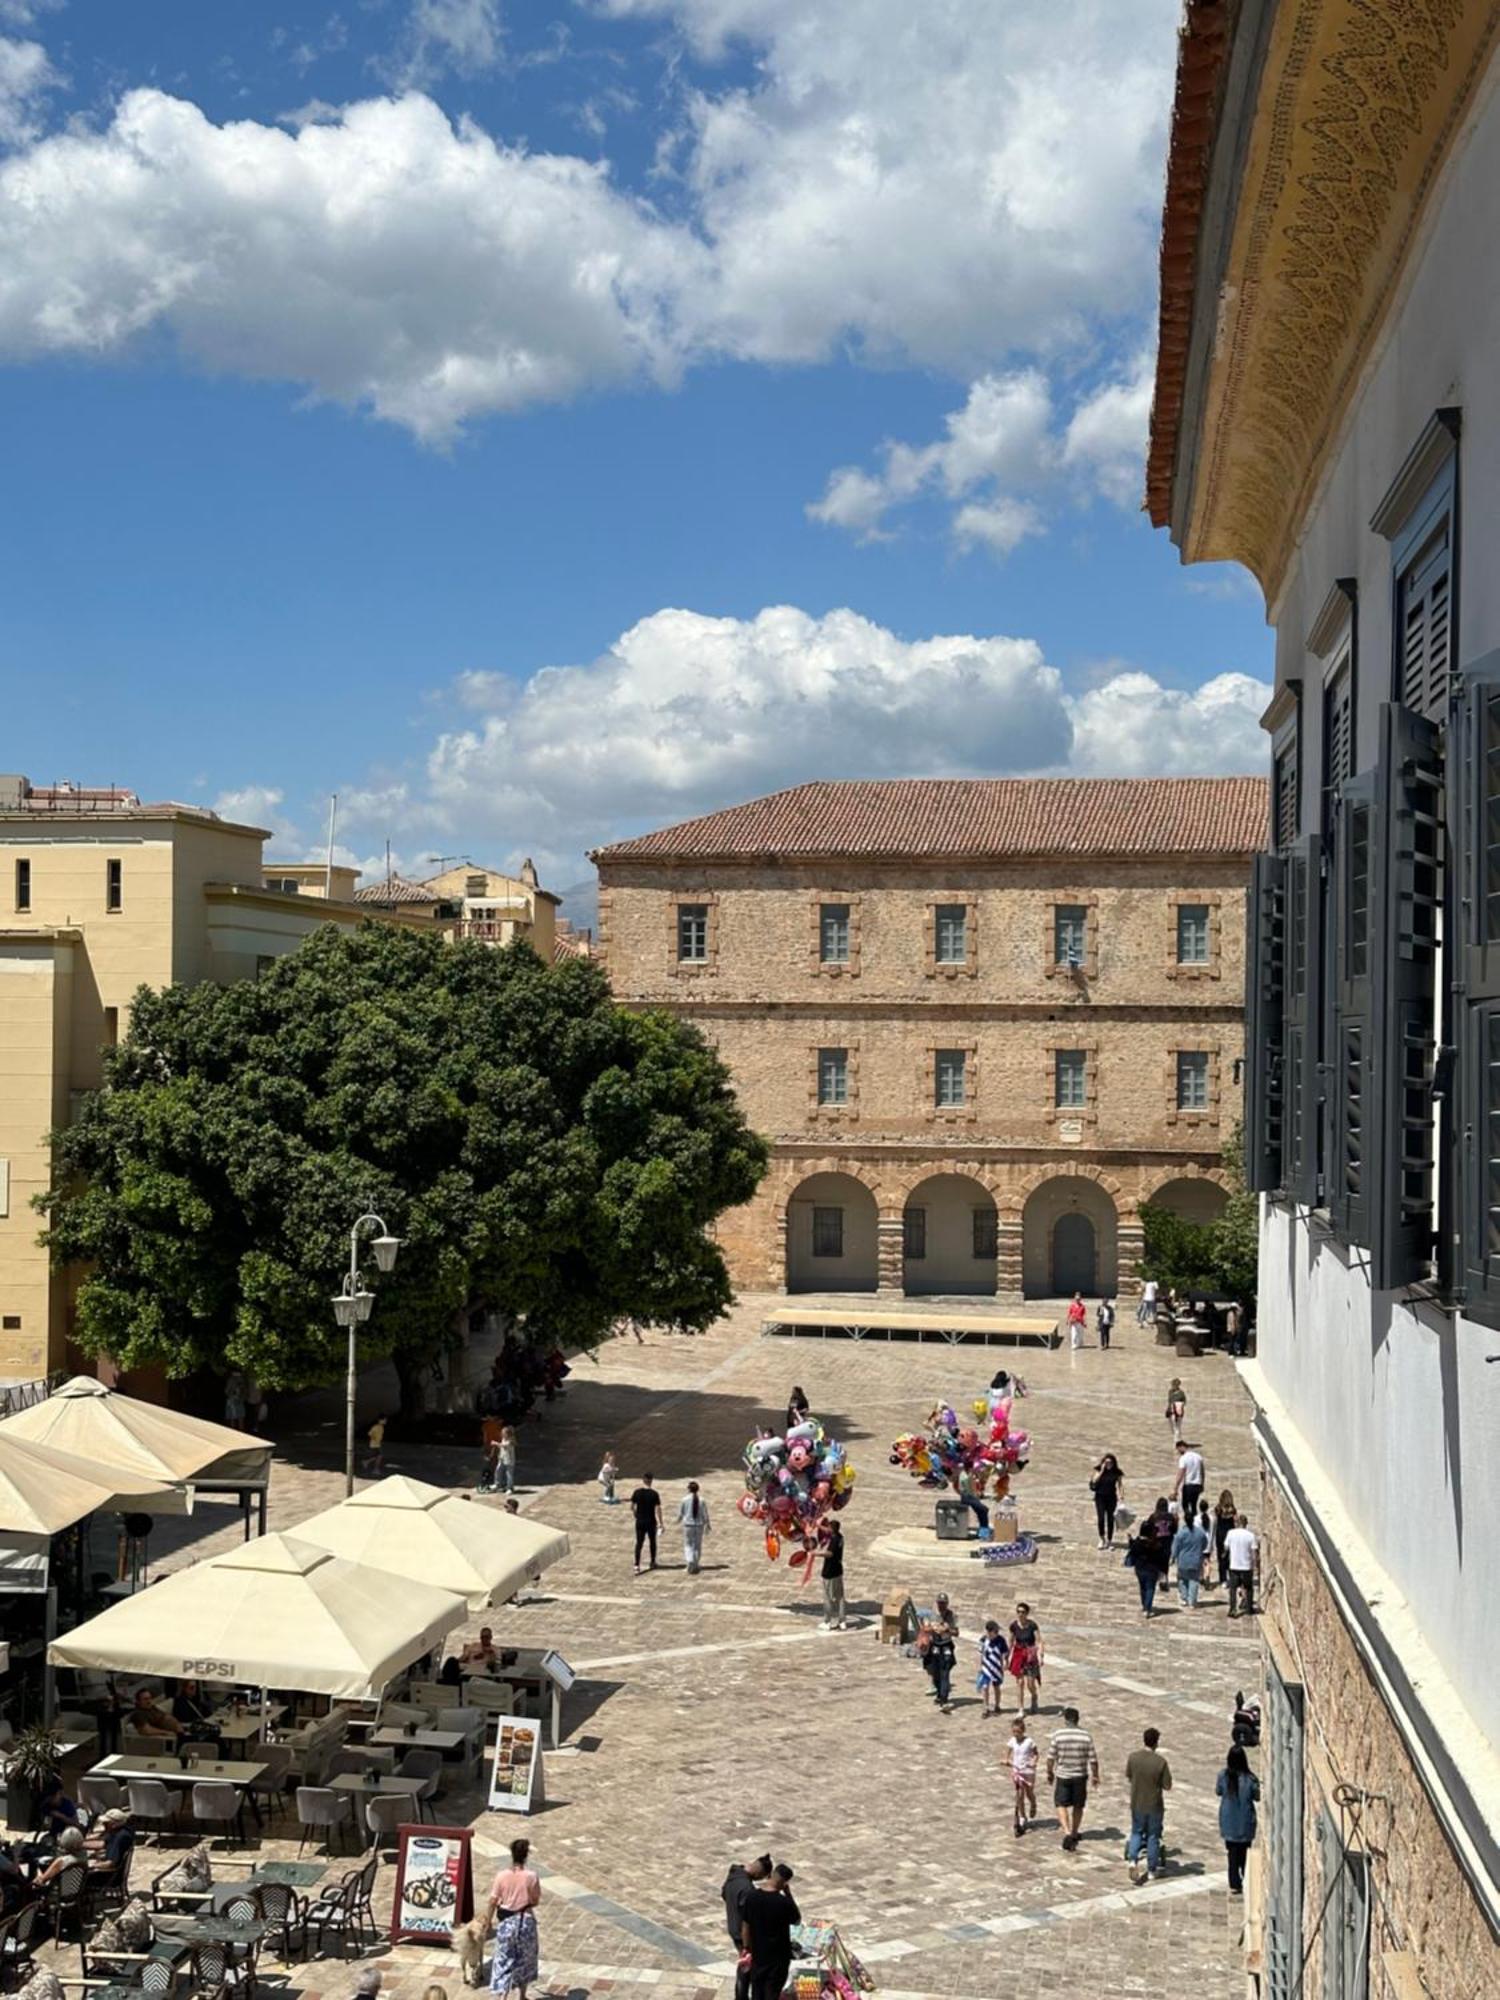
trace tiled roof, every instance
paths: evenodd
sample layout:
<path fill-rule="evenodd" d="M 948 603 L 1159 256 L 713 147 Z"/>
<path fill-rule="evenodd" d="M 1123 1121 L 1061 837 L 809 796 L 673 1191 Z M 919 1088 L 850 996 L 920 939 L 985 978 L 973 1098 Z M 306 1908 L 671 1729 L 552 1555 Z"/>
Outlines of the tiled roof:
<path fill-rule="evenodd" d="M 981 779 L 812 782 L 602 848 L 592 857 L 600 863 L 636 859 L 849 856 L 987 856 L 1063 854 L 1254 853 L 1266 843 L 1269 787 L 1261 777 L 1123 779 Z"/>
<path fill-rule="evenodd" d="M 430 903 L 438 900 L 429 887 L 398 876 L 376 880 L 355 890 L 355 901 L 391 906 L 407 903 Z"/>

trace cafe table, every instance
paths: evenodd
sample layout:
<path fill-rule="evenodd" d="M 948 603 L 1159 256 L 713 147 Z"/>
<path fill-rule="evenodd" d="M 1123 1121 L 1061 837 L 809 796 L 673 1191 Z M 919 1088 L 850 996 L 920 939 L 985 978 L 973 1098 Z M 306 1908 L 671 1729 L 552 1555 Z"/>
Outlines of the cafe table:
<path fill-rule="evenodd" d="M 370 1739 L 373 1746 L 398 1750 L 415 1748 L 432 1749 L 451 1755 L 461 1751 L 467 1739 L 464 1732 L 426 1727 L 417 1727 L 409 1731 L 399 1726 L 388 1726 L 376 1730 Z"/>
<path fill-rule="evenodd" d="M 180 1915 L 160 1914 L 153 1921 L 159 1937 L 190 1943 L 219 1943 L 236 1947 L 254 1948 L 261 1944 L 271 1926 L 268 1919 L 237 1920 L 215 1915 Z"/>
<path fill-rule="evenodd" d="M 229 1706 L 209 1716 L 208 1725 L 223 1742 L 242 1744 L 259 1737 L 266 1720 L 273 1728 L 287 1712 L 286 1705 L 273 1703 L 267 1709 L 264 1719 L 259 1704 L 248 1705 L 240 1712 Z"/>
<path fill-rule="evenodd" d="M 179 1785 L 216 1781 L 246 1787 L 261 1777 L 269 1767 L 263 1762 L 199 1759 L 186 1764 L 178 1757 L 116 1753 L 102 1759 L 91 1768 L 88 1775 L 109 1777 L 122 1782 L 134 1778 L 152 1778 Z"/>
<path fill-rule="evenodd" d="M 286 1886 L 296 1889 L 307 1889 L 318 1883 L 327 1872 L 327 1864 L 322 1862 L 289 1860 L 283 1861 L 257 1862 L 251 1870 L 251 1882 Z"/>
<path fill-rule="evenodd" d="M 343 1772 L 328 1781 L 328 1788 L 351 1793 L 367 1798 L 379 1795 L 403 1795 L 415 1800 L 427 1781 L 421 1778 L 395 1776 L 378 1773 L 372 1777 L 362 1774 Z"/>

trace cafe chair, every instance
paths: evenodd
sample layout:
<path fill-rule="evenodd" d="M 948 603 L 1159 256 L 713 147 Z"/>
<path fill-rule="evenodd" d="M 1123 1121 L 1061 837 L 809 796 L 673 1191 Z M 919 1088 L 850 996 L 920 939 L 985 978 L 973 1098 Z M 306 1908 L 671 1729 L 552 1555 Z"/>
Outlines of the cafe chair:
<path fill-rule="evenodd" d="M 462 1760 L 468 1774 L 476 1775 L 483 1763 L 488 1727 L 488 1716 L 479 1707 L 459 1707 L 447 1711 L 442 1718 L 441 1727 L 462 1733 L 468 1739 L 462 1753 Z"/>
<path fill-rule="evenodd" d="M 178 1753 L 181 1758 L 191 1763 L 205 1761 L 223 1761 L 223 1753 L 219 1745 L 207 1740 L 185 1740 L 178 1745 Z"/>
<path fill-rule="evenodd" d="M 511 1685 L 481 1677 L 469 1679 L 465 1690 L 469 1704 L 491 1715 L 497 1714 L 510 1715 L 514 1713 L 516 1705 L 515 1690 Z"/>
<path fill-rule="evenodd" d="M 159 1844 L 162 1826 L 170 1824 L 175 1832 L 176 1822 L 176 1807 L 170 1790 L 162 1780 L 137 1778 L 127 1781 L 128 1807 L 133 1820 L 155 1824 Z"/>
<path fill-rule="evenodd" d="M 33 1901 L 24 1905 L 10 1918 L 0 1923 L 0 1988 L 5 1988 L 12 1976 L 32 1967 L 36 1923 L 42 1907 L 39 1902 Z"/>
<path fill-rule="evenodd" d="M 119 1863 L 112 1867 L 101 1865 L 93 1866 L 90 1871 L 92 1906 L 95 1911 L 116 1909 L 123 1906 L 129 1898 L 130 1881 L 136 1841 L 135 1832 L 132 1827 L 128 1832 L 129 1837 L 121 1844 Z"/>
<path fill-rule="evenodd" d="M 85 1863 L 77 1862 L 69 1865 L 48 1885 L 46 1893 L 46 1909 L 52 1936 L 58 1943 L 63 1943 L 65 1927 L 70 1923 L 75 1926 L 80 1944 L 83 1936 L 89 1893 L 88 1869 Z"/>
<path fill-rule="evenodd" d="M 316 1950 L 322 1953 L 324 1935 L 331 1930 L 339 1936 L 341 1954 L 346 1940 L 352 1936 L 357 1946 L 362 1943 L 365 1927 L 378 1936 L 371 1900 L 379 1862 L 378 1850 L 372 1852 L 361 1868 L 347 1875 L 331 1890 L 310 1901 L 305 1909 L 309 1930 L 316 1928 L 318 1935 Z"/>
<path fill-rule="evenodd" d="M 79 1802 L 93 1815 L 124 1808 L 126 1804 L 125 1793 L 120 1783 L 107 1775 L 83 1775 L 78 1782 Z"/>
<path fill-rule="evenodd" d="M 389 1749 L 372 1748 L 368 1749 L 344 1748 L 334 1752 L 326 1764 L 324 1775 L 329 1779 L 345 1774 L 361 1776 L 372 1769 L 389 1776 L 394 1771 L 394 1752 Z"/>
<path fill-rule="evenodd" d="M 405 1796 L 397 1794 L 377 1794 L 364 1801 L 365 1822 L 371 1837 L 370 1845 L 378 1853 L 382 1844 L 397 1845 L 397 1829 L 407 1821 L 411 1809 Z"/>
<path fill-rule="evenodd" d="M 440 1791 L 443 1772 L 443 1759 L 441 1753 L 435 1750 L 415 1748 L 406 1753 L 399 1767 L 399 1776 L 422 1781 L 422 1787 L 417 1796 L 418 1808 L 425 1808 Z"/>
<path fill-rule="evenodd" d="M 278 1810 L 284 1806 L 286 1782 L 292 1761 L 292 1752 L 289 1746 L 265 1744 L 257 1746 L 254 1760 L 266 1766 L 260 1776 L 250 1781 L 247 1789 L 252 1808 L 259 1818 L 260 1801 L 265 1801 L 269 1818 L 274 1818 Z"/>
<path fill-rule="evenodd" d="M 296 1791 L 296 1809 L 302 1832 L 298 1850 L 300 1856 L 310 1834 L 319 1832 L 326 1847 L 333 1830 L 338 1829 L 342 1842 L 342 1831 L 353 1824 L 353 1799 L 349 1793 L 321 1787 L 301 1786 Z"/>
<path fill-rule="evenodd" d="M 224 1781 L 198 1781 L 192 1787 L 192 1816 L 196 1824 L 210 1827 L 218 1826 L 227 1845 L 231 1828 L 242 1844 L 244 1840 L 243 1800 L 237 1786 Z"/>
<path fill-rule="evenodd" d="M 127 1758 L 156 1757 L 174 1754 L 166 1738 L 145 1735 L 122 1725 L 121 1740 L 122 1752 Z"/>
<path fill-rule="evenodd" d="M 267 1940 L 275 1939 L 278 1955 L 283 1965 L 289 1965 L 294 1947 L 293 1939 L 300 1939 L 304 1949 L 306 1936 L 306 1913 L 304 1904 L 289 1884 L 261 1882 L 257 1887 L 263 1916 L 268 1925 Z"/>
<path fill-rule="evenodd" d="M 222 1942 L 200 1941 L 191 1946 L 189 1978 L 190 1992 L 200 2000 L 225 2000 L 230 1991 L 233 1977 L 232 1950 Z"/>

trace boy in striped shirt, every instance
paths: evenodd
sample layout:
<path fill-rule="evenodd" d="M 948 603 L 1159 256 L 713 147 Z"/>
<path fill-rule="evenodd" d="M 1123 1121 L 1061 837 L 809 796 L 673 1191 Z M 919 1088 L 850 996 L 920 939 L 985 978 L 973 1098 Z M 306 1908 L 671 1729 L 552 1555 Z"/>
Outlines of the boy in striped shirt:
<path fill-rule="evenodd" d="M 1077 1848 L 1090 1777 L 1097 1783 L 1099 1776 L 1097 1752 L 1091 1735 L 1080 1726 L 1079 1711 L 1072 1706 L 1064 1709 L 1064 1726 L 1053 1732 L 1050 1738 L 1047 1775 L 1054 1785 L 1054 1800 L 1062 1833 L 1061 1845 L 1066 1852 Z"/>
<path fill-rule="evenodd" d="M 983 1634 L 979 1642 L 979 1668 L 978 1683 L 983 1699 L 983 1714 L 999 1716 L 1002 1712 L 1004 1679 L 1008 1657 L 1008 1649 L 997 1622 L 992 1619 L 986 1621 Z"/>

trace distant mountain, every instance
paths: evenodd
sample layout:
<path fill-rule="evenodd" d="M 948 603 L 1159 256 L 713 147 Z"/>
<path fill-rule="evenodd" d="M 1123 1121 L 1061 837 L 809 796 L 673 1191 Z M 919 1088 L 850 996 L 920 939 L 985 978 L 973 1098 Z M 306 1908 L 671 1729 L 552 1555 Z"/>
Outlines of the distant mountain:
<path fill-rule="evenodd" d="M 598 890 L 597 878 L 592 876 L 586 880 L 557 892 L 561 899 L 558 914 L 578 929 L 587 929 L 597 934 Z"/>

